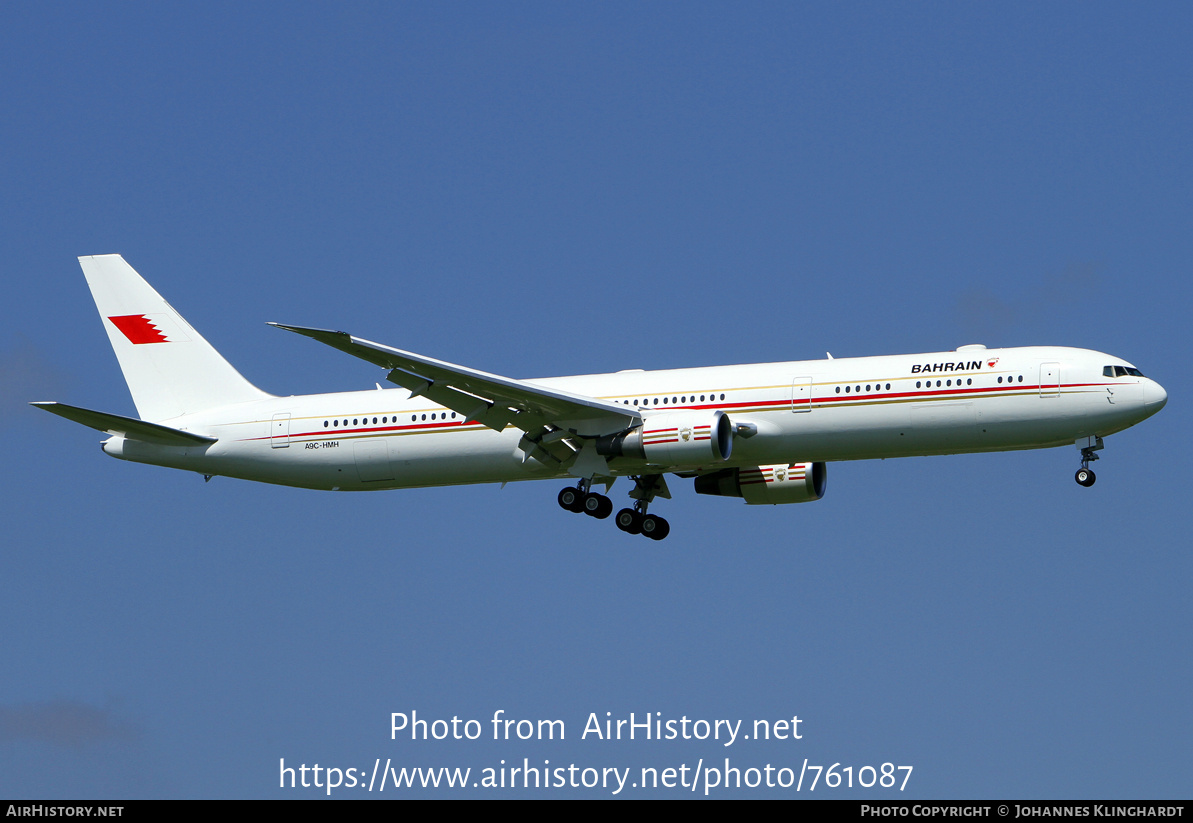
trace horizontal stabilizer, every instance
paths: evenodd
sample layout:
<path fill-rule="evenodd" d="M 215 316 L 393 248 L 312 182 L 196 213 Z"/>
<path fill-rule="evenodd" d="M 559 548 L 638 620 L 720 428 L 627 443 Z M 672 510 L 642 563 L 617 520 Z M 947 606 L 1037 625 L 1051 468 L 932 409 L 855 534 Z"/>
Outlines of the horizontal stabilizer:
<path fill-rule="evenodd" d="M 100 412 L 50 401 L 30 403 L 34 406 L 105 433 L 122 436 L 129 439 L 160 445 L 192 447 L 213 443 L 217 438 L 200 435 L 157 424 L 118 415 Z"/>

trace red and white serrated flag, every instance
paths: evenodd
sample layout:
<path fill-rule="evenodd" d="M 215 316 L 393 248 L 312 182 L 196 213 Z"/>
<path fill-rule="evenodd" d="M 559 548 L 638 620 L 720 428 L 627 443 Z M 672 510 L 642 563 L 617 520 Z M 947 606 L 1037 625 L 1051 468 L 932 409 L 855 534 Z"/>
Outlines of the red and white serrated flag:
<path fill-rule="evenodd" d="M 136 314 L 132 315 L 109 316 L 108 318 L 125 336 L 134 345 L 157 343 L 180 342 L 189 340 L 167 314 Z"/>

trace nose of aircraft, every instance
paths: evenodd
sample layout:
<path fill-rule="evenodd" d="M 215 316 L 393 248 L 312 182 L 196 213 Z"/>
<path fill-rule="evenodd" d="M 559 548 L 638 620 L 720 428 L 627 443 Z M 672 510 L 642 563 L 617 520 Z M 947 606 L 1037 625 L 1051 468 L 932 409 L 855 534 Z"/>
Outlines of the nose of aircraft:
<path fill-rule="evenodd" d="M 1154 413 L 1163 408 L 1167 401 L 1167 391 L 1159 384 L 1153 380 L 1148 380 L 1144 389 L 1144 395 L 1145 405 L 1149 413 Z"/>

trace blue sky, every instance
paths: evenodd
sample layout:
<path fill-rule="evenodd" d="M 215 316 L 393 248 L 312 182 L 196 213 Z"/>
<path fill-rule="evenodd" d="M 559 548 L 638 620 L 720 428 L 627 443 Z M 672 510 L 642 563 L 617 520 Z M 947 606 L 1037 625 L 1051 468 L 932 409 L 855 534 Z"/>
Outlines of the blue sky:
<path fill-rule="evenodd" d="M 1184 4 L 351 4 L 10 4 L 0 15 L 0 244 L 6 255 L 0 355 L 7 447 L 0 560 L 0 797 L 309 797 L 321 791 L 278 789 L 279 763 L 364 768 L 379 759 L 410 766 L 564 765 L 666 768 L 729 756 L 735 766 L 913 765 L 907 790 L 817 790 L 815 797 L 1189 797 L 1191 704 L 1187 436 L 1191 227 L 1191 13 Z M 134 409 L 74 258 L 120 252 L 256 385 L 282 395 L 371 388 L 379 370 L 264 324 L 269 320 L 334 328 L 511 377 L 954 349 L 959 344 L 1080 346 L 1121 355 L 1167 387 L 1171 401 L 1158 417 L 1108 439 L 1093 490 L 1075 485 L 1076 449 L 832 464 L 828 497 L 812 505 L 758 508 L 696 495 L 684 480 L 660 507 L 673 535 L 657 545 L 557 509 L 553 482 L 345 495 L 276 488 L 122 463 L 100 453 L 97 434 L 26 406 L 47 398 L 127 415 Z M 590 713 L 714 719 L 802 718 L 799 742 L 599 741 L 579 738 Z M 487 720 L 500 708 L 511 718 L 565 720 L 564 742 L 390 740 L 390 712 Z M 527 796 L 608 796 L 606 789 L 526 791 Z"/>

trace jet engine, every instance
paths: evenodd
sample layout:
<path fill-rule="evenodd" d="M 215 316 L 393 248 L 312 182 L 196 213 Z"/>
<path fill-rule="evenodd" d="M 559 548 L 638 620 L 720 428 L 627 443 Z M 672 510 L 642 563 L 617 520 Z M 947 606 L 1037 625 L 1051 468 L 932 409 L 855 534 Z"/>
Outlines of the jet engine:
<path fill-rule="evenodd" d="M 696 477 L 695 488 L 697 493 L 713 495 L 741 497 L 749 504 L 781 504 L 807 502 L 819 500 L 826 491 L 827 471 L 825 463 L 791 463 L 728 469 Z"/>
<path fill-rule="evenodd" d="M 724 411 L 685 410 L 648 415 L 642 425 L 629 431 L 601 438 L 597 442 L 597 453 L 611 457 L 628 457 L 642 459 L 658 465 L 699 465 L 713 460 L 722 462 L 731 456 L 733 441 L 733 425 Z"/>

